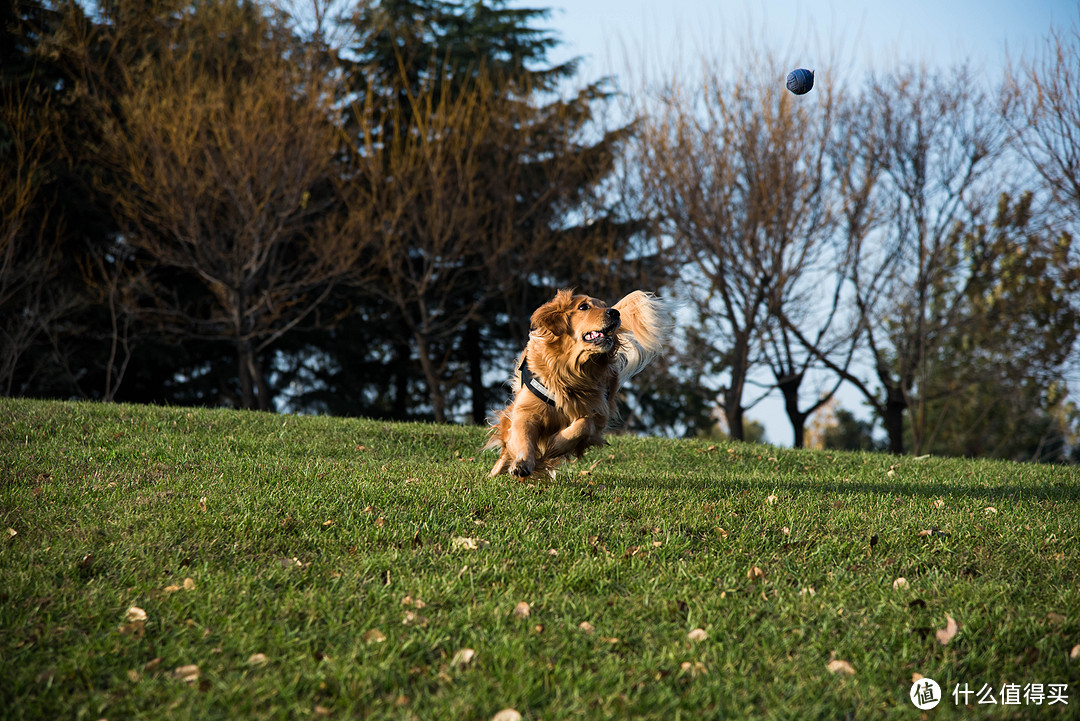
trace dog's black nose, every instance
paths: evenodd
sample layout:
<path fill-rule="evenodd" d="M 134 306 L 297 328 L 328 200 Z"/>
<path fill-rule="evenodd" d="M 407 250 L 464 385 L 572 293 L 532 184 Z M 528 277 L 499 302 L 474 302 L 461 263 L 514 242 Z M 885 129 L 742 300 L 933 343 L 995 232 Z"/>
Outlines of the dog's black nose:
<path fill-rule="evenodd" d="M 606 318 L 612 321 L 618 320 L 620 318 L 620 314 L 618 310 L 614 308 L 610 308 L 606 310 L 605 315 Z"/>

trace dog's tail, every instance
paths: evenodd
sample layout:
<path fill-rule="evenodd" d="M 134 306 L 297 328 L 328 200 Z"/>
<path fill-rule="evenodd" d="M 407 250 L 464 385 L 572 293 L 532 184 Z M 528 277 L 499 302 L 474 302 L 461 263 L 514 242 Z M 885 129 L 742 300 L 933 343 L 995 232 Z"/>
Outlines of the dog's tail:
<path fill-rule="evenodd" d="M 617 354 L 623 361 L 619 376 L 620 384 L 639 373 L 660 354 L 671 333 L 673 322 L 670 310 L 666 302 L 650 293 L 638 290 L 631 293 L 616 303 L 613 308 L 619 310 L 621 319 L 621 346 Z"/>

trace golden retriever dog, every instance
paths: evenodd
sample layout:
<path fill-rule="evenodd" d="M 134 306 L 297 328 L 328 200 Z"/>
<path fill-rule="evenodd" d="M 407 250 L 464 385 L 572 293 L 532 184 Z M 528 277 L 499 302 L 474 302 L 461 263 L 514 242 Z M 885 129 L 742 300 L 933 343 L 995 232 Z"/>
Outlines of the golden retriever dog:
<path fill-rule="evenodd" d="M 513 397 L 509 405 L 495 415 L 490 439 L 484 449 L 498 448 L 502 453 L 489 474 L 493 476 L 508 472 L 522 479 L 542 470 L 552 475 L 562 459 L 573 454 L 580 458 L 589 447 L 604 445 L 603 433 L 616 415 L 616 394 L 622 383 L 642 370 L 659 354 L 671 330 L 671 319 L 663 301 L 644 291 L 634 291 L 610 308 L 603 301 L 564 289 L 533 313 L 527 346 L 518 359 L 512 382 Z"/>

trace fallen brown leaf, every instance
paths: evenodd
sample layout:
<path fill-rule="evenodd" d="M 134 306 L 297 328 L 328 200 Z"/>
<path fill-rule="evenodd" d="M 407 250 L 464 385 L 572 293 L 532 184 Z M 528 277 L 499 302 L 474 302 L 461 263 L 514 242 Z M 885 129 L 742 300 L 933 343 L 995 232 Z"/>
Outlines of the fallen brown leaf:
<path fill-rule="evenodd" d="M 958 630 L 958 626 L 955 620 L 947 613 L 945 614 L 946 622 L 946 628 L 937 630 L 936 635 L 937 639 L 941 644 L 946 645 L 954 638 Z"/>
<path fill-rule="evenodd" d="M 531 612 L 531 607 L 527 602 L 524 601 L 517 603 L 513 610 L 513 616 L 520 618 L 525 618 L 529 616 Z"/>
<path fill-rule="evenodd" d="M 578 628 L 582 631 L 587 634 L 593 634 L 595 630 L 592 624 L 586 621 L 584 621 L 579 624 Z"/>
<path fill-rule="evenodd" d="M 458 536 L 451 539 L 451 550 L 478 550 L 490 544 L 486 541 L 480 538 L 462 537 Z"/>
<path fill-rule="evenodd" d="M 451 665 L 458 668 L 463 668 L 471 664 L 475 657 L 476 653 L 474 649 L 468 648 L 462 648 L 457 651 L 452 658 Z"/>
<path fill-rule="evenodd" d="M 900 577 L 895 579 L 893 583 L 893 591 L 908 587 L 909 585 L 907 581 L 904 577 Z"/>
<path fill-rule="evenodd" d="M 496 713 L 492 718 L 491 721 L 522 721 L 522 716 L 517 710 L 510 708 L 505 708 Z"/>
<path fill-rule="evenodd" d="M 764 570 L 756 566 L 752 566 L 747 573 L 747 578 L 752 581 L 756 581 L 765 580 L 766 574 Z"/>
<path fill-rule="evenodd" d="M 828 663 L 827 668 L 831 673 L 839 675 L 853 675 L 856 673 L 854 668 L 848 661 L 837 659 L 833 659 Z"/>
<path fill-rule="evenodd" d="M 172 674 L 173 678 L 179 681 L 190 684 L 197 682 L 200 676 L 200 671 L 198 665 L 190 664 L 177 667 Z"/>
<path fill-rule="evenodd" d="M 261 653 L 257 653 L 250 655 L 247 661 L 248 665 L 255 666 L 260 666 L 264 665 L 268 662 L 268 658 L 265 654 Z"/>
<path fill-rule="evenodd" d="M 386 637 L 379 629 L 371 629 L 362 634 L 362 640 L 366 643 L 381 643 L 386 641 Z"/>
<path fill-rule="evenodd" d="M 695 628 L 688 633 L 687 638 L 692 641 L 698 642 L 706 640 L 708 636 L 707 632 L 700 628 Z"/>

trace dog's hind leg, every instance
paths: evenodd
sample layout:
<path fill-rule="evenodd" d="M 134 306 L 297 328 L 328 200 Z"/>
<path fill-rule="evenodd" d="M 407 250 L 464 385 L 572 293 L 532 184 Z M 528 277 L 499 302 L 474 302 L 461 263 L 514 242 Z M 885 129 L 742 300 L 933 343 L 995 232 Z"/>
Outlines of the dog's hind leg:
<path fill-rule="evenodd" d="M 603 445 L 602 431 L 593 419 L 584 417 L 576 419 L 568 426 L 558 433 L 551 436 L 548 440 L 544 455 L 551 458 L 558 458 L 573 453 L 581 454 L 588 447 L 592 445 Z"/>

